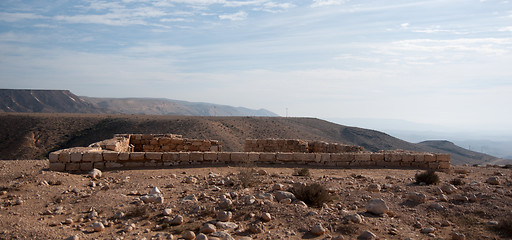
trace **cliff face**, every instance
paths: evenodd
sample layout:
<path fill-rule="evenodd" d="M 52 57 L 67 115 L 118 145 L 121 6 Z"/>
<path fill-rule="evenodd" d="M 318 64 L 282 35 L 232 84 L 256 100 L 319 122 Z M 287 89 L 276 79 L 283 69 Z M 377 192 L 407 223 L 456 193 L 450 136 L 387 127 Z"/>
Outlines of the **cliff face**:
<path fill-rule="evenodd" d="M 0 111 L 5 112 L 53 113 L 103 113 L 107 112 L 106 110 L 98 107 L 91 103 L 86 101 L 67 90 L 31 90 L 9 89 L 0 89 Z"/>

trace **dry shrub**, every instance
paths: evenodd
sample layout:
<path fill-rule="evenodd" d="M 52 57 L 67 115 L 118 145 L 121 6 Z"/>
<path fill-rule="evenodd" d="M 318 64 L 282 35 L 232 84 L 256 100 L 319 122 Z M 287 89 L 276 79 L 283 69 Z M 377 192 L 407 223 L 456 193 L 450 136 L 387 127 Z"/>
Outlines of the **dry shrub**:
<path fill-rule="evenodd" d="M 144 219 L 149 218 L 149 206 L 144 205 L 142 206 L 135 206 L 133 207 L 126 213 L 125 218 L 129 219 L 134 218 L 140 218 Z"/>
<path fill-rule="evenodd" d="M 508 216 L 504 217 L 499 223 L 496 227 L 496 230 L 501 233 L 507 237 L 512 237 L 512 213 L 509 213 Z"/>
<path fill-rule="evenodd" d="M 297 185 L 293 187 L 291 191 L 295 196 L 298 199 L 303 201 L 309 206 L 317 207 L 321 207 L 323 204 L 328 202 L 332 200 L 332 197 L 324 186 L 318 183 L 314 183 L 309 185 Z"/>
<path fill-rule="evenodd" d="M 303 168 L 299 169 L 298 168 L 294 169 L 293 177 L 294 176 L 303 176 L 307 177 L 311 176 L 311 174 L 308 168 Z"/>
<path fill-rule="evenodd" d="M 419 174 L 417 174 L 415 175 L 415 179 L 417 184 L 423 183 L 427 185 L 438 184 L 440 180 L 439 176 L 436 172 L 435 170 L 428 170 L 424 172 Z"/>
<path fill-rule="evenodd" d="M 450 183 L 456 186 L 460 186 L 466 184 L 466 183 L 463 179 L 459 178 L 455 178 L 451 180 Z"/>
<path fill-rule="evenodd" d="M 252 168 L 243 168 L 245 169 L 241 169 L 238 175 L 238 178 L 241 184 L 241 186 L 245 188 L 250 187 L 256 186 L 258 182 L 258 178 L 254 175 L 256 175 L 256 170 Z"/>

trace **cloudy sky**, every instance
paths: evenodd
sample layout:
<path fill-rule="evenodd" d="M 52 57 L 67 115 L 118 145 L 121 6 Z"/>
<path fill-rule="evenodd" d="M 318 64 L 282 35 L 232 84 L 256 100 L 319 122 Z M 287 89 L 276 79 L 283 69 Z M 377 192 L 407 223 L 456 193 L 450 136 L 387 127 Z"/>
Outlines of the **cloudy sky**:
<path fill-rule="evenodd" d="M 265 108 L 284 116 L 287 108 L 289 116 L 309 116 L 323 118 L 374 118 L 396 119 L 470 129 L 485 128 L 512 130 L 512 2 L 500 0 L 286 0 L 112 0 L 1 0 L 0 5 L 0 88 L 68 89 L 79 95 L 98 97 L 151 97 L 206 102 L 254 108 Z"/>

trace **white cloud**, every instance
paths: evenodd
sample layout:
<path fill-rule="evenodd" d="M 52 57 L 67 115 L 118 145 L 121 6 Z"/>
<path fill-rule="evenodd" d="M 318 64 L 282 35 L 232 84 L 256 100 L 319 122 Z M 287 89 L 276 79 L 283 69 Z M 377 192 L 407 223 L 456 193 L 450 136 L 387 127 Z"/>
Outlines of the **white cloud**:
<path fill-rule="evenodd" d="M 512 32 L 512 26 L 507 27 L 501 28 L 498 30 L 502 32 L 507 32 L 508 31 Z"/>
<path fill-rule="evenodd" d="M 238 21 L 244 20 L 246 19 L 248 15 L 247 13 L 243 11 L 239 11 L 239 12 L 232 14 L 219 15 L 219 19 L 223 20 L 227 20 Z"/>
<path fill-rule="evenodd" d="M 410 24 L 408 23 L 403 23 L 399 25 L 401 26 L 401 28 L 405 29 L 409 27 Z"/>
<path fill-rule="evenodd" d="M 147 25 L 146 21 L 135 19 L 131 19 L 127 18 L 123 15 L 108 13 L 110 14 L 98 15 L 82 15 L 66 16 L 60 15 L 62 16 L 55 16 L 54 19 L 58 21 L 62 21 L 70 23 L 83 24 L 101 24 L 115 26 L 139 25 Z"/>
<path fill-rule="evenodd" d="M 14 13 L 4 12 L 0 12 L 0 21 L 11 22 L 15 22 L 20 21 L 27 20 L 40 19 L 45 18 L 47 17 L 31 13 Z"/>
<path fill-rule="evenodd" d="M 345 0 L 313 0 L 313 5 L 312 3 L 311 7 L 320 7 L 336 5 L 340 5 L 345 2 L 347 1 Z"/>

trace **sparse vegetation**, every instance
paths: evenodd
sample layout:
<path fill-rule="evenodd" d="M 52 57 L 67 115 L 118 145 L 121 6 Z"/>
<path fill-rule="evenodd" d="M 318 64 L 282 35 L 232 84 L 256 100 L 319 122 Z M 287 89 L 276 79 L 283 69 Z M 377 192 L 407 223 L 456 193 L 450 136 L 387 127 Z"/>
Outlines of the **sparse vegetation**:
<path fill-rule="evenodd" d="M 149 218 L 149 206 L 144 205 L 142 206 L 135 206 L 133 207 L 126 213 L 125 218 L 129 219 L 134 218 L 140 218 L 144 219 Z"/>
<path fill-rule="evenodd" d="M 512 214 L 510 213 L 509 212 L 508 216 L 504 217 L 495 228 L 496 230 L 497 231 L 501 233 L 507 237 L 512 237 Z"/>
<path fill-rule="evenodd" d="M 258 178 L 256 176 L 256 170 L 253 168 L 244 168 L 243 170 L 242 168 L 238 174 L 238 178 L 240 182 L 242 187 L 244 188 L 256 186 L 258 182 Z"/>
<path fill-rule="evenodd" d="M 307 177 L 311 176 L 311 174 L 308 168 L 299 168 L 301 169 L 295 168 L 297 169 L 294 169 L 293 175 L 296 176 L 303 176 Z"/>
<path fill-rule="evenodd" d="M 321 207 L 323 204 L 328 202 L 332 200 L 332 197 L 324 186 L 318 183 L 314 183 L 309 185 L 297 185 L 292 188 L 292 192 L 296 198 L 305 202 L 309 206 L 317 207 Z"/>
<path fill-rule="evenodd" d="M 458 186 L 466 184 L 466 183 L 463 179 L 459 178 L 454 178 L 456 179 L 453 179 L 449 182 L 452 184 L 456 186 Z"/>
<path fill-rule="evenodd" d="M 415 179 L 417 184 L 423 183 L 427 185 L 429 185 L 438 184 L 440 180 L 439 176 L 436 172 L 435 170 L 428 170 L 424 172 L 419 174 L 417 174 L 415 175 Z"/>

